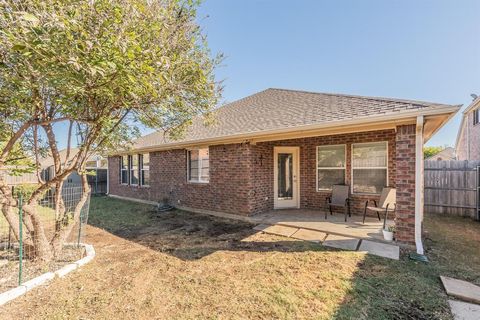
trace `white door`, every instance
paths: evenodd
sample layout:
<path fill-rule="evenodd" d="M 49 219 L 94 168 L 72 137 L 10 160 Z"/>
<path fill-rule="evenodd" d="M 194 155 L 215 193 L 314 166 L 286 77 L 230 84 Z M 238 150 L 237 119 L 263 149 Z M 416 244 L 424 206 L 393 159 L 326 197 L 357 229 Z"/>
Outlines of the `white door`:
<path fill-rule="evenodd" d="M 299 208 L 299 147 L 274 147 L 274 208 Z"/>

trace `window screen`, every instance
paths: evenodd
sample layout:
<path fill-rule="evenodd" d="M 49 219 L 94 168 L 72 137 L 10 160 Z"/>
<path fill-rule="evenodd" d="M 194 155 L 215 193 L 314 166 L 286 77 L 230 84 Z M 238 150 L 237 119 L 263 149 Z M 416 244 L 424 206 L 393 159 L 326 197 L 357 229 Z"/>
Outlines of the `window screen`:
<path fill-rule="evenodd" d="M 334 184 L 345 184 L 345 170 L 346 166 L 345 155 L 345 145 L 334 145 L 330 146 L 317 146 L 317 190 L 330 190 Z"/>
<path fill-rule="evenodd" d="M 209 182 L 209 151 L 207 147 L 202 149 L 198 149 L 188 150 L 188 180 L 192 182 Z"/>
<path fill-rule="evenodd" d="M 353 193 L 381 193 L 382 188 L 387 185 L 388 163 L 387 142 L 377 142 L 373 143 L 352 144 L 352 177 Z"/>

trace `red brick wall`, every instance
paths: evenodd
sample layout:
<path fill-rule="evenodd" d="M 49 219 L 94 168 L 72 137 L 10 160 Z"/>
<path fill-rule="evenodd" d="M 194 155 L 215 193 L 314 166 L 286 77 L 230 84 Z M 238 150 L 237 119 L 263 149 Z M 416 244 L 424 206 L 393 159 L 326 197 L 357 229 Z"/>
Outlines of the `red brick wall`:
<path fill-rule="evenodd" d="M 323 145 L 346 144 L 347 155 L 346 184 L 350 185 L 351 179 L 351 144 L 356 143 L 382 141 L 388 141 L 388 164 L 389 186 L 395 186 L 395 130 L 383 130 L 377 131 L 326 136 L 257 143 L 259 144 L 252 146 L 252 153 L 254 157 L 254 180 L 255 192 L 253 204 L 253 213 L 261 212 L 273 209 L 273 183 L 274 179 L 273 158 L 273 154 L 274 146 L 300 146 L 300 204 L 301 208 L 317 209 L 326 209 L 325 198 L 331 194 L 328 192 L 317 192 L 316 187 L 316 147 Z M 363 214 L 366 199 L 379 200 L 379 195 L 363 195 L 355 194 L 351 196 L 353 200 L 352 209 L 352 213 Z"/>
<path fill-rule="evenodd" d="M 394 130 L 383 130 L 367 132 L 266 142 L 255 144 L 237 144 L 210 146 L 210 182 L 206 184 L 188 183 L 186 175 L 186 153 L 185 149 L 155 152 L 151 154 L 151 186 L 147 188 L 119 185 L 119 157 L 109 157 L 110 194 L 154 201 L 160 201 L 166 196 L 173 205 L 179 205 L 201 209 L 246 215 L 273 210 L 273 173 L 273 146 L 300 146 L 300 208 L 326 210 L 325 199 L 330 193 L 316 191 L 316 147 L 320 145 L 339 144 L 347 144 L 347 156 L 346 183 L 351 184 L 351 147 L 353 143 L 388 141 L 388 167 L 389 185 L 397 188 L 397 236 L 400 241 L 409 243 L 413 240 L 414 220 L 415 169 L 415 126 L 401 126 Z M 353 194 L 352 213 L 362 214 L 366 199 L 379 199 L 379 195 L 363 195 Z"/>
<path fill-rule="evenodd" d="M 414 232 L 415 228 L 415 143 L 416 129 L 415 125 L 397 126 L 396 145 L 396 161 L 397 165 L 396 180 L 397 197 L 396 220 L 396 240 L 403 243 L 410 244 L 415 244 Z"/>
<path fill-rule="evenodd" d="M 150 154 L 150 174 L 151 178 L 150 187 L 141 187 L 119 184 L 119 157 L 109 157 L 110 194 L 153 201 L 162 201 L 166 196 L 171 204 L 215 211 L 246 215 L 251 211 L 249 197 L 252 188 L 251 184 L 250 147 L 246 145 L 233 144 L 229 145 L 211 146 L 209 149 L 210 159 L 210 182 L 205 184 L 187 182 L 186 153 L 185 149 L 154 152 Z"/>

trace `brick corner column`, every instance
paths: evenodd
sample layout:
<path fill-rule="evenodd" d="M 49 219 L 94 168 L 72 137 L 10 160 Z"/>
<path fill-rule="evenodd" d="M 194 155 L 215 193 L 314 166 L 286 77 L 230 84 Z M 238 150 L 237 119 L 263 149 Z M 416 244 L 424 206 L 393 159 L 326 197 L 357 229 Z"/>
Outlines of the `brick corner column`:
<path fill-rule="evenodd" d="M 109 194 L 116 194 L 120 180 L 119 172 L 120 170 L 120 157 L 118 156 L 109 156 L 108 159 L 108 177 L 109 191 L 108 189 Z"/>
<path fill-rule="evenodd" d="M 409 245 L 415 245 L 415 155 L 416 125 L 402 125 L 397 127 L 395 159 L 396 163 L 396 194 L 397 200 L 395 224 L 396 226 L 396 239 L 400 244 Z"/>

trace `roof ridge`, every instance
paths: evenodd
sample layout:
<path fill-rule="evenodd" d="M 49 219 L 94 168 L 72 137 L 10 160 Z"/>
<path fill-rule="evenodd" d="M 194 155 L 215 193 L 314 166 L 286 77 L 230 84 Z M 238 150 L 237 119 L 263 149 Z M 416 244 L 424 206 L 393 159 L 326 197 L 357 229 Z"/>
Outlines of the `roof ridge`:
<path fill-rule="evenodd" d="M 390 102 L 399 102 L 417 104 L 426 106 L 439 105 L 448 105 L 444 104 L 435 102 L 431 102 L 419 100 L 404 99 L 398 98 L 392 98 L 376 96 L 366 96 L 349 94 L 339 93 L 316 92 L 314 91 L 300 90 L 280 88 L 270 88 L 266 90 L 286 91 L 291 92 L 296 92 L 312 94 L 317 94 L 321 95 L 341 97 L 358 98 L 369 100 L 383 101 Z"/>
<path fill-rule="evenodd" d="M 224 104 L 220 106 L 219 105 L 216 109 L 212 110 L 215 111 L 219 109 L 233 104 L 236 103 L 249 99 L 254 96 L 258 95 L 267 91 L 271 89 L 272 88 L 268 88 L 251 94 L 242 98 L 229 102 L 227 102 Z"/>

